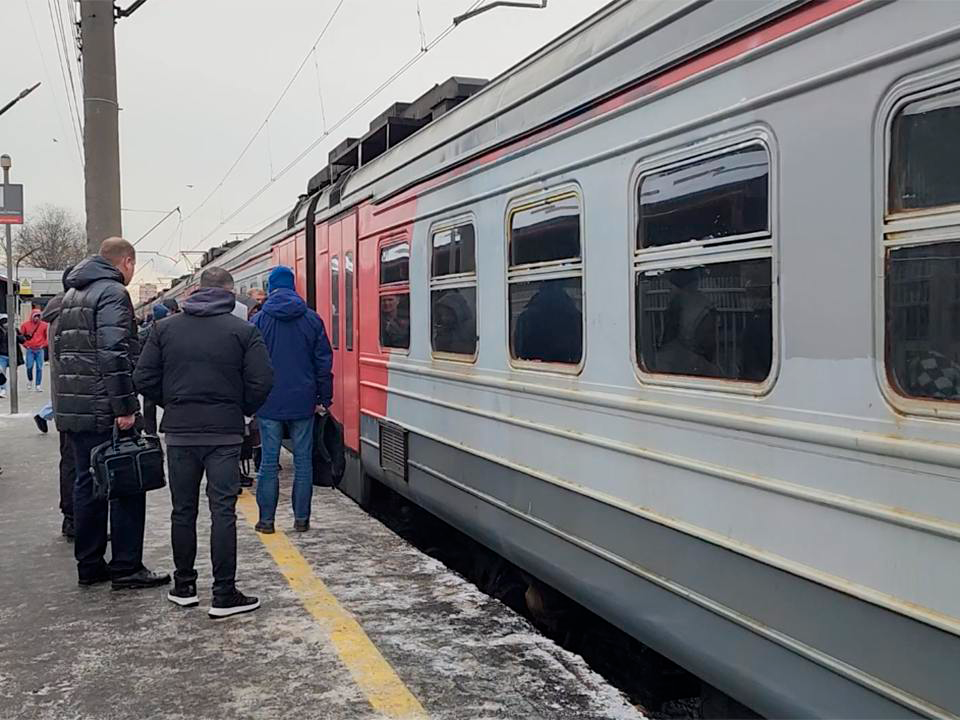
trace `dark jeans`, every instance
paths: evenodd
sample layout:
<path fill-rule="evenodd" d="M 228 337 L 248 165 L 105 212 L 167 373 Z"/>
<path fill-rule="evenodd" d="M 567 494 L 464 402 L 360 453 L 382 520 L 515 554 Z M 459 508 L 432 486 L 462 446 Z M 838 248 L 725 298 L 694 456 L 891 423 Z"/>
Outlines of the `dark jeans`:
<path fill-rule="evenodd" d="M 157 405 L 152 401 L 144 397 L 143 403 L 144 433 L 152 435 L 157 435 Z"/>
<path fill-rule="evenodd" d="M 171 517 L 172 547 L 176 567 L 175 581 L 179 584 L 197 581 L 197 574 L 194 567 L 197 549 L 196 523 L 199 505 L 200 482 L 205 472 L 207 478 L 206 489 L 212 521 L 211 538 L 211 555 L 214 579 L 213 594 L 215 598 L 229 597 L 235 590 L 236 560 L 236 503 L 240 490 L 240 475 L 239 471 L 240 445 L 219 446 L 168 446 L 167 451 L 170 486 L 173 508 Z"/>
<path fill-rule="evenodd" d="M 71 444 L 67 433 L 59 432 L 60 456 L 59 469 L 60 509 L 64 517 L 73 520 L 74 514 L 74 497 L 75 473 L 76 465 L 73 448 Z"/>
<path fill-rule="evenodd" d="M 112 555 L 108 570 L 113 578 L 130 575 L 143 569 L 142 558 L 145 517 L 145 494 L 109 501 L 95 498 L 93 492 L 93 476 L 90 465 L 90 454 L 93 448 L 112 439 L 112 433 L 108 431 L 101 433 L 68 433 L 73 447 L 76 466 L 76 478 L 74 493 L 75 552 L 80 580 L 99 576 L 107 567 L 104 559 L 107 543 L 107 524 L 109 511 Z"/>

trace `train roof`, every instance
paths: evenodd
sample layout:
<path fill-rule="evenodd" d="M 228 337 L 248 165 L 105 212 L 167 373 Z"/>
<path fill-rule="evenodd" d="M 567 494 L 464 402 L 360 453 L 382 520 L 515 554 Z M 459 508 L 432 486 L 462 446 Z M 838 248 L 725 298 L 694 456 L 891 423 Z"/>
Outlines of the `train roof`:
<path fill-rule="evenodd" d="M 461 103 L 365 164 L 360 163 L 345 182 L 341 193 L 331 193 L 331 199 L 349 206 L 370 196 L 379 201 L 431 176 L 437 175 L 478 155 L 572 115 L 645 76 L 675 64 L 798 5 L 797 0 L 615 0 L 477 90 Z"/>

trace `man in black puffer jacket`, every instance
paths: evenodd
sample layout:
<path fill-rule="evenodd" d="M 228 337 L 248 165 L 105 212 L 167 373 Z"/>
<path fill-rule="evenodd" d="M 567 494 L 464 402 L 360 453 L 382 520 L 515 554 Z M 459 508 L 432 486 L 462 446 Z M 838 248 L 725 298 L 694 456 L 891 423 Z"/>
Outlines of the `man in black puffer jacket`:
<path fill-rule="evenodd" d="M 133 307 L 125 287 L 133 277 L 136 260 L 134 247 L 119 237 L 104 240 L 98 254 L 79 262 L 68 276 L 54 346 L 58 378 L 57 387 L 56 420 L 58 429 L 69 434 L 76 461 L 76 481 L 74 492 L 75 551 L 80 585 L 92 585 L 112 579 L 114 589 L 154 587 L 169 582 L 169 575 L 152 573 L 142 563 L 145 516 L 145 494 L 109 501 L 112 535 L 112 558 L 108 567 L 104 560 L 107 542 L 108 501 L 94 498 L 90 458 L 91 449 L 111 439 L 115 427 L 122 431 L 133 428 L 139 405 L 134 391 L 132 374 L 138 352 Z"/>
<path fill-rule="evenodd" d="M 181 303 L 182 312 L 155 322 L 134 373 L 135 388 L 146 398 L 165 408 L 160 428 L 166 437 L 172 505 L 171 529 L 176 582 L 167 599 L 185 608 L 199 604 L 196 586 L 196 527 L 201 479 L 206 473 L 206 489 L 212 518 L 211 547 L 214 581 L 210 617 L 223 618 L 259 608 L 258 598 L 245 596 L 236 589 L 236 503 L 240 490 L 239 462 L 244 430 L 244 416 L 252 416 L 266 400 L 274 381 L 269 355 L 258 328 L 232 314 L 236 302 L 232 276 L 220 267 L 207 267 L 200 276 L 200 288 Z"/>

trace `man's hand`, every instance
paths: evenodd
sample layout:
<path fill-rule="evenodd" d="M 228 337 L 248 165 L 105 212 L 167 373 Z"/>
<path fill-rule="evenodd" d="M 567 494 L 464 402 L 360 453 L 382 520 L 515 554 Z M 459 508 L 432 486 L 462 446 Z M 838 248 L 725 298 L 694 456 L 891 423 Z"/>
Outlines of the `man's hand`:
<path fill-rule="evenodd" d="M 325 415 L 327 412 L 327 408 L 323 405 L 318 403 L 315 407 L 315 413 L 318 415 Z"/>
<path fill-rule="evenodd" d="M 130 414 L 132 415 L 117 417 L 116 420 L 116 425 L 121 431 L 125 431 L 130 429 L 134 427 L 135 421 L 135 414 Z"/>

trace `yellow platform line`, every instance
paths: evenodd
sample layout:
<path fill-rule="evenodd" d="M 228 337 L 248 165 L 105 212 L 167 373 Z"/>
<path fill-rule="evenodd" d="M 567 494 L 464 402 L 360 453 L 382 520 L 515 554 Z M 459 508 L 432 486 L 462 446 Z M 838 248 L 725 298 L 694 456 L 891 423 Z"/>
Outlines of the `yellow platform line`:
<path fill-rule="evenodd" d="M 278 530 L 274 535 L 257 534 L 271 555 L 283 575 L 306 609 L 328 632 L 333 646 L 341 660 L 374 709 L 383 716 L 407 720 L 427 718 L 427 713 L 379 651 L 356 620 L 339 603 L 335 597 L 315 574 L 307 561 L 283 532 Z M 258 520 L 258 509 L 254 498 L 247 492 L 238 498 L 238 506 L 251 526 Z"/>

